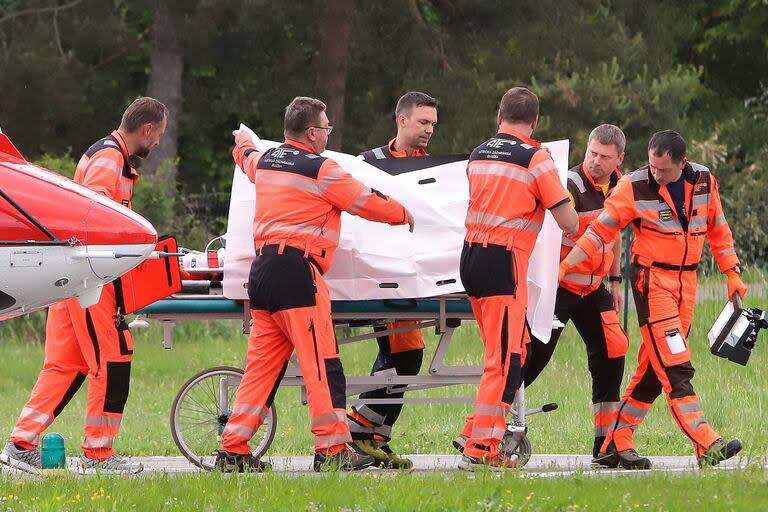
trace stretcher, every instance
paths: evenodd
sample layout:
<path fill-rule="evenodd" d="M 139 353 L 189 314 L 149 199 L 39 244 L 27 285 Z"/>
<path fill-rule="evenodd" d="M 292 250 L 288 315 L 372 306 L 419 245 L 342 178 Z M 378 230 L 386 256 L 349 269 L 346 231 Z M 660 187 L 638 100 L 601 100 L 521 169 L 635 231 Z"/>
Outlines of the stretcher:
<path fill-rule="evenodd" d="M 425 351 L 426 368 L 418 376 L 399 376 L 393 369 L 365 376 L 346 375 L 348 404 L 364 403 L 357 396 L 362 392 L 385 388 L 390 393 L 407 393 L 403 398 L 366 399 L 365 403 L 472 403 L 475 397 L 409 397 L 407 392 L 457 385 L 479 383 L 483 366 L 447 364 L 445 358 L 455 331 L 463 321 L 475 320 L 466 294 L 450 294 L 431 298 L 356 301 L 344 300 L 332 302 L 332 316 L 340 345 L 374 339 L 381 336 L 418 329 L 433 328 L 440 338 L 431 356 Z M 230 415 L 236 389 L 242 375 L 242 369 L 230 367 L 215 367 L 203 371 L 190 378 L 182 387 L 173 403 L 170 420 L 172 436 L 183 455 L 194 464 L 204 469 L 212 469 L 216 450 L 220 445 L 221 435 Z M 149 319 L 163 322 L 163 347 L 170 349 L 172 345 L 173 325 L 180 320 L 238 320 L 242 322 L 243 332 L 248 333 L 250 325 L 247 301 L 235 301 L 220 295 L 178 294 L 154 303 L 137 312 L 137 323 Z M 524 464 L 531 457 L 531 446 L 526 436 L 526 418 L 530 415 L 557 409 L 556 403 L 529 410 L 525 409 L 524 390 L 521 386 L 515 400 L 502 446 L 505 452 L 516 455 Z M 274 403 L 251 445 L 255 456 L 262 456 L 269 448 L 277 428 L 277 412 Z M 301 400 L 306 405 L 306 390 L 294 355 L 280 385 L 301 387 Z M 386 328 L 386 323 L 409 319 L 418 323 L 391 329 Z"/>

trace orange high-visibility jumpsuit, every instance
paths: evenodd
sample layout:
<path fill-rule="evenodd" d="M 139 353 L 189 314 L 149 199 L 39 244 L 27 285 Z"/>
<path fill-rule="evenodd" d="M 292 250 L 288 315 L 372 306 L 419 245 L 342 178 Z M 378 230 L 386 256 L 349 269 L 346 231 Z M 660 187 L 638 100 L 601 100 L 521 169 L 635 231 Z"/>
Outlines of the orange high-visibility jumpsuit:
<path fill-rule="evenodd" d="M 133 341 L 127 325 L 118 311 L 115 285 L 111 283 L 104 286 L 99 303 L 84 310 L 76 299 L 68 299 L 49 307 L 46 326 L 45 359 L 43 368 L 9 440 L 24 449 L 31 449 L 39 444 L 39 436 L 61 412 L 88 376 L 89 380 L 83 451 L 88 458 L 102 460 L 114 455 L 113 440 L 118 433 L 129 391 Z M 113 131 L 110 135 L 93 144 L 79 161 L 74 177 L 75 181 L 129 207 L 138 175 L 128 162 L 128 151 L 119 132 Z"/>
<path fill-rule="evenodd" d="M 377 337 L 379 351 L 370 374 L 394 368 L 398 375 L 417 375 L 421 368 L 425 343 L 420 329 Z M 379 442 L 386 443 L 391 439 L 392 429 L 402 410 L 403 404 L 365 404 L 351 407 L 348 418 L 352 439 L 374 439 Z M 366 161 L 375 165 L 377 161 L 399 158 L 428 156 L 426 151 L 420 147 L 409 154 L 404 150 L 398 150 L 394 148 L 395 139 L 391 139 L 387 145 L 363 152 L 360 156 Z M 389 393 L 384 388 L 362 393 L 360 399 L 373 398 L 402 398 L 405 393 Z M 420 323 L 415 321 L 399 321 L 386 323 L 386 330 L 414 325 Z M 385 330 L 381 327 L 374 330 Z"/>
<path fill-rule="evenodd" d="M 282 145 L 260 154 L 251 144 L 240 144 L 232 151 L 235 161 L 255 185 L 257 199 L 254 222 L 254 238 L 257 255 L 251 267 L 248 290 L 253 325 L 249 337 L 245 373 L 237 392 L 232 414 L 223 433 L 223 450 L 239 454 L 249 453 L 248 442 L 262 423 L 293 351 L 295 350 L 306 388 L 316 451 L 333 454 L 345 449 L 351 438 L 346 418 L 346 384 L 331 317 L 330 296 L 322 275 L 330 267 L 340 234 L 340 214 L 344 211 L 375 221 L 397 225 L 406 223 L 409 215 L 402 205 L 357 181 L 332 160 L 318 155 L 300 142 L 289 139 Z"/>
<path fill-rule="evenodd" d="M 639 169 L 621 179 L 613 194 L 606 201 L 604 210 L 576 244 L 589 255 L 613 240 L 620 229 L 632 222 L 635 238 L 631 246 L 632 260 L 630 276 L 642 339 L 638 360 L 638 367 L 612 420 L 602 451 L 606 453 L 612 441 L 618 451 L 634 448 L 633 433 L 642 422 L 655 399 L 664 391 L 670 411 L 680 429 L 691 441 L 698 457 L 720 437 L 704 419 L 700 403 L 691 383 L 694 373 L 687 338 L 693 316 L 696 295 L 697 277 L 696 273 L 706 237 L 721 272 L 739 265 L 734 247 L 732 234 L 723 214 L 716 180 L 706 167 L 691 162 L 686 164 L 681 177 L 684 182 L 684 218 L 680 218 L 667 187 L 658 185 L 647 167 Z"/>
<path fill-rule="evenodd" d="M 506 418 L 521 380 L 521 367 L 525 359 L 525 345 L 528 338 L 526 323 L 528 261 L 544 219 L 545 210 L 567 203 L 569 198 L 549 153 L 541 148 L 539 143 L 519 133 L 502 131 L 475 149 L 470 156 L 467 169 L 469 184 L 469 202 L 466 220 L 467 233 L 460 263 L 461 280 L 469 297 L 485 348 L 484 367 L 473 412 L 467 419 L 462 434 L 468 437 L 464 454 L 471 457 L 496 456 L 499 450 L 498 445 L 506 429 Z"/>
<path fill-rule="evenodd" d="M 592 395 L 594 431 L 593 456 L 598 456 L 614 413 L 619 404 L 626 352 L 628 348 L 628 338 L 621 326 L 613 304 L 613 297 L 603 284 L 603 278 L 609 273 L 614 257 L 613 242 L 604 246 L 589 258 L 570 269 L 559 284 L 555 307 L 555 317 L 565 325 L 571 320 L 585 343 L 588 359 L 588 366 L 592 379 Z M 583 163 L 569 170 L 567 187 L 579 217 L 579 232 L 571 238 L 563 234 L 560 259 L 564 259 L 591 222 L 602 212 L 606 196 L 612 192 L 621 176 L 620 170 L 615 169 L 604 189 L 594 181 Z M 532 384 L 551 359 L 564 326 L 552 330 L 549 342 L 545 344 L 532 336 L 523 372 L 526 388 Z"/>

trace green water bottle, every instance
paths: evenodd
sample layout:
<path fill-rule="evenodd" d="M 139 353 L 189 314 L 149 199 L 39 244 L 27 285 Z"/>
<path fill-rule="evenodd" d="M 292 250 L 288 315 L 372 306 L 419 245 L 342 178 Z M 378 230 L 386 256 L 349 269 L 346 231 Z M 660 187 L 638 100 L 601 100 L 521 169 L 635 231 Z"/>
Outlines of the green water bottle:
<path fill-rule="evenodd" d="M 66 458 L 64 437 L 60 434 L 56 432 L 50 432 L 43 437 L 41 449 L 42 461 L 42 468 L 47 469 L 62 469 L 66 468 Z"/>

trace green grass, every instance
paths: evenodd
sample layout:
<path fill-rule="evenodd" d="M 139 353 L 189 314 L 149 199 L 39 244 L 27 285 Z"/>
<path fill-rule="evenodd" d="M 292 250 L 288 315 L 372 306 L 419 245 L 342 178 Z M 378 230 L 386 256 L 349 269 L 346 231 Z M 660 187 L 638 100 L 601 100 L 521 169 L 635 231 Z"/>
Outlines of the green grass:
<path fill-rule="evenodd" d="M 231 475 L 212 474 L 139 478 L 79 478 L 72 476 L 49 477 L 44 480 L 0 480 L 0 510 L 66 511 L 71 510 L 244 510 L 367 511 L 402 510 L 443 511 L 533 511 L 548 510 L 571 511 L 629 511 L 704 510 L 708 512 L 738 510 L 761 510 L 768 506 L 768 478 L 763 470 L 753 469 L 744 471 L 709 471 L 698 474 L 625 475 L 617 478 L 598 478 L 581 474 L 555 478 L 537 478 L 514 473 L 504 475 L 451 473 L 436 473 L 401 475 L 330 474 L 312 478 L 299 478 L 277 474 L 257 475 Z"/>
<path fill-rule="evenodd" d="M 168 429 L 168 416 L 172 400 L 180 387 L 189 376 L 206 367 L 221 365 L 241 366 L 247 342 L 238 322 L 178 322 L 173 350 L 165 352 L 161 345 L 161 331 L 158 325 L 136 333 L 136 347 L 130 396 L 121 433 L 115 442 L 118 451 L 130 455 L 178 455 Z M 763 381 L 764 369 L 768 361 L 765 351 L 767 340 L 764 332 L 748 367 L 742 367 L 710 355 L 706 343 L 706 333 L 721 306 L 718 302 L 698 305 L 695 325 L 690 336 L 696 372 L 694 383 L 709 422 L 726 437 L 739 436 L 745 441 L 745 454 L 768 455 L 768 435 L 764 426 L 768 393 Z M 527 395 L 529 406 L 556 401 L 561 407 L 555 412 L 531 417 L 529 435 L 535 453 L 589 453 L 591 449 L 591 426 L 590 385 L 583 345 L 573 328 L 569 326 L 550 365 Z M 403 453 L 451 453 L 450 440 L 457 434 L 470 408 L 469 404 L 407 405 L 397 425 L 393 447 Z M 0 345 L 0 438 L 9 433 L 34 383 L 43 359 L 43 345 L 10 339 L 6 330 Z M 307 408 L 300 403 L 298 388 L 285 388 L 278 393 L 279 429 L 269 453 L 276 455 L 309 455 L 312 447 Z M 691 447 L 671 419 L 664 401 L 659 399 L 636 436 L 639 452 L 652 455 L 691 455 Z M 84 387 L 50 429 L 65 435 L 69 455 L 79 452 L 85 403 Z M 482 357 L 482 348 L 474 322 L 468 322 L 458 330 L 448 358 L 453 363 L 479 363 Z M 367 375 L 376 352 L 376 343 L 369 341 L 342 346 L 342 359 L 348 375 Z M 473 396 L 476 390 L 474 384 L 416 393 L 415 396 Z M 636 323 L 633 317 L 630 321 L 631 344 L 625 380 L 634 368 L 639 339 Z M 768 309 L 767 299 L 753 297 L 749 304 Z M 433 348 L 436 338 L 430 333 L 426 342 Z"/>

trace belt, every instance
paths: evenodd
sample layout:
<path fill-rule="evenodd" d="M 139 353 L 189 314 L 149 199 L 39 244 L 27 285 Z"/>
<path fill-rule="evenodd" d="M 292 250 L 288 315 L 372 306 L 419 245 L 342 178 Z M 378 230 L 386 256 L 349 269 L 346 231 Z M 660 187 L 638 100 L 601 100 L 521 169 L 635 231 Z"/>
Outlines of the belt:
<path fill-rule="evenodd" d="M 305 257 L 305 250 L 288 245 L 283 245 L 281 251 L 281 244 L 270 244 L 262 247 L 258 252 L 259 255 L 287 255 L 298 256 L 306 259 L 313 264 L 319 273 L 323 275 L 322 269 L 315 259 L 313 258 L 311 254 Z"/>
<path fill-rule="evenodd" d="M 633 263 L 639 266 L 646 267 L 650 266 L 658 268 L 665 270 L 676 271 L 696 271 L 699 266 L 698 262 L 686 265 L 677 265 L 654 261 L 647 264 L 640 263 L 639 259 L 636 255 L 633 259 Z"/>

